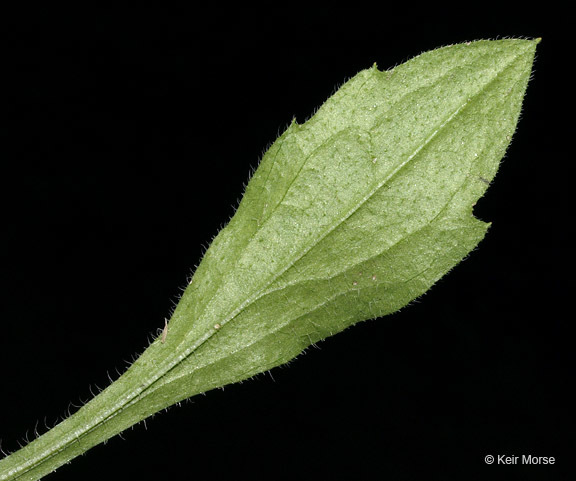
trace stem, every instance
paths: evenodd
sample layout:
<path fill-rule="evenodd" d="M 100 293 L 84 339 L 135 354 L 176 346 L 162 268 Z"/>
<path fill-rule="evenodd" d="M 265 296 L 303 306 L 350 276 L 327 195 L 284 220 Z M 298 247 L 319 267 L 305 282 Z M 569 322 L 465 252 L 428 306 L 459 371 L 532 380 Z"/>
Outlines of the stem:
<path fill-rule="evenodd" d="M 148 382 L 143 382 L 146 362 L 142 362 L 147 357 L 148 350 L 117 380 L 71 416 L 21 449 L 8 456 L 0 461 L 0 481 L 35 481 L 52 472 L 64 464 L 95 446 L 137 423 L 166 406 L 160 405 L 156 402 L 140 403 L 146 396 L 145 392 L 157 380 L 157 376 L 149 378 Z"/>

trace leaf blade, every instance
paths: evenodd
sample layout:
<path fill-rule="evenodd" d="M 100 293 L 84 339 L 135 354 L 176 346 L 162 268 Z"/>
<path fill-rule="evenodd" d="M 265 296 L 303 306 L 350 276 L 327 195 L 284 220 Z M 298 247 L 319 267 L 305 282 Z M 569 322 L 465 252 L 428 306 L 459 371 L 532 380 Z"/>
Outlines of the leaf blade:
<path fill-rule="evenodd" d="M 286 263 L 287 267 L 262 289 L 227 315 L 212 318 L 207 324 L 208 330 L 212 321 L 227 327 L 218 332 L 218 342 L 214 349 L 207 343 L 195 351 L 193 363 L 185 362 L 166 377 L 166 382 L 171 383 L 178 379 L 188 377 L 187 372 L 197 372 L 194 366 L 231 356 L 246 331 L 259 331 L 272 344 L 284 343 L 284 349 L 279 349 L 277 359 L 268 358 L 264 346 L 254 358 L 268 359 L 262 366 L 251 368 L 250 362 L 245 361 L 248 368 L 240 372 L 234 371 L 228 362 L 222 362 L 226 366 L 223 384 L 244 378 L 288 361 L 312 343 L 338 332 L 359 319 L 376 317 L 395 311 L 423 293 L 476 246 L 484 236 L 488 225 L 471 217 L 472 204 L 487 188 L 487 184 L 495 175 L 499 161 L 515 128 L 525 87 L 528 80 L 535 45 L 528 41 L 500 41 L 503 46 L 519 46 L 520 50 L 502 48 L 501 68 L 494 68 L 486 49 L 479 49 L 477 57 L 484 63 L 481 72 L 490 71 L 488 76 L 476 75 L 484 81 L 471 98 L 468 91 L 461 92 L 458 102 L 452 102 L 437 125 L 424 131 L 418 138 L 425 139 L 407 156 L 408 160 L 388 170 L 390 174 L 357 203 L 352 213 L 345 213 L 342 218 L 349 221 L 362 205 L 366 205 L 371 221 L 367 223 L 365 217 L 360 216 L 340 231 L 341 240 L 335 239 L 334 228 L 296 259 Z M 305 143 L 299 136 L 304 128 L 293 123 L 279 140 L 280 145 L 271 147 L 274 157 L 265 158 L 251 181 L 237 214 L 230 224 L 219 236 L 224 238 L 223 246 L 229 247 L 226 236 L 242 239 L 243 252 L 256 245 L 255 250 L 235 264 L 237 271 L 243 276 L 258 260 L 267 259 L 265 252 L 271 246 L 264 240 L 273 238 L 273 232 L 290 232 L 290 226 L 298 223 L 291 214 L 302 206 L 297 203 L 299 198 L 309 201 L 313 196 L 305 189 L 312 185 L 317 188 L 320 179 L 312 175 L 303 181 L 298 179 L 306 170 L 306 164 L 313 155 L 319 156 L 325 147 L 331 152 L 354 145 L 361 146 L 361 141 L 355 144 L 356 130 L 346 127 L 331 136 L 320 137 L 313 131 L 309 144 L 320 144 L 315 147 L 302 147 Z M 411 233 L 420 238 L 435 239 L 427 243 L 422 240 L 419 248 L 408 249 L 404 246 L 404 255 L 395 254 L 395 259 L 406 259 L 405 278 L 398 277 L 397 283 L 408 283 L 404 290 L 394 287 L 391 282 L 381 283 L 380 279 L 394 277 L 394 266 L 388 266 L 388 272 L 370 265 L 370 260 L 380 257 L 386 257 L 384 253 L 368 249 L 388 240 L 391 249 L 401 244 L 406 233 L 392 224 L 382 224 L 378 235 L 368 236 L 362 247 L 370 252 L 352 265 L 342 265 L 348 272 L 354 269 L 365 274 L 362 281 L 370 280 L 364 301 L 349 302 L 347 295 L 360 291 L 359 280 L 350 275 L 338 276 L 333 270 L 350 245 L 358 245 L 358 232 L 366 232 L 365 224 L 374 231 L 375 220 L 382 211 L 374 200 L 375 194 L 393 178 L 397 176 L 402 180 L 402 171 L 418 155 L 437 169 L 434 179 L 448 179 L 451 188 L 438 190 L 442 200 L 435 199 L 436 210 L 427 210 L 422 202 L 413 202 L 414 208 L 406 208 L 405 199 L 423 199 L 431 190 L 430 169 L 421 171 L 416 191 L 406 188 L 410 180 L 398 183 L 395 190 L 388 189 L 379 200 L 392 206 L 389 211 L 403 212 L 413 225 Z M 292 311 L 287 306 L 297 304 L 296 312 L 314 298 L 315 291 L 319 300 L 329 296 L 343 300 L 328 312 L 335 325 L 319 327 L 321 323 L 317 318 L 311 321 L 318 329 L 300 328 L 299 340 L 290 344 L 290 332 L 280 332 L 278 319 L 271 314 L 279 310 Z M 293 166 L 294 178 L 283 182 L 290 187 L 281 191 L 280 202 L 262 202 L 262 192 L 271 192 L 267 182 L 275 183 L 272 171 L 275 165 L 285 165 L 288 158 L 278 160 L 282 148 L 292 156 L 296 151 L 309 153 Z M 372 69 L 361 73 L 342 88 L 344 97 L 349 95 L 346 90 L 358 91 L 375 78 L 390 77 L 390 73 Z M 498 121 L 491 124 L 469 125 L 471 118 L 482 121 L 495 108 L 502 110 L 507 105 L 508 121 L 505 125 Z M 243 277 L 218 302 L 227 306 L 248 290 Z M 322 116 L 324 110 L 335 109 L 333 104 L 339 101 L 337 94 L 309 120 L 313 126 L 320 125 L 323 132 L 331 130 Z M 340 159 L 344 158 L 347 170 L 351 162 L 368 161 L 374 165 L 373 151 L 366 156 L 358 155 L 359 146 L 353 153 L 353 159 L 341 152 Z M 466 146 L 468 169 L 459 168 L 450 175 L 446 172 L 457 163 L 461 163 L 459 145 Z M 450 48 L 441 49 L 443 58 L 439 66 L 442 72 L 452 76 L 447 83 L 454 86 L 454 68 L 446 70 L 445 59 Z M 382 285 L 389 291 L 397 290 L 393 296 L 375 296 L 373 291 Z M 433 80 L 433 89 L 428 98 L 438 97 L 439 82 L 437 77 L 429 75 Z M 454 238 L 445 234 L 453 231 L 468 232 L 454 245 Z M 427 211 L 424 222 L 414 223 L 413 218 L 418 211 Z M 326 186 L 339 185 L 337 177 L 328 175 L 324 179 Z M 408 119 L 403 120 L 397 130 L 404 131 L 413 111 L 406 108 Z M 308 254 L 329 235 L 333 236 L 329 242 L 312 254 Z M 252 216 L 252 229 L 248 229 L 250 216 L 259 212 L 268 214 L 255 220 Z M 317 307 L 313 304 L 307 307 L 312 311 L 328 303 L 315 300 Z M 282 209 L 285 215 L 275 225 L 272 221 Z M 439 245 L 448 253 L 438 262 Z M 410 71 L 423 69 L 421 63 L 403 69 Z M 253 346 L 254 335 L 250 333 L 245 344 Z M 491 48 L 494 42 L 480 42 L 476 45 Z M 350 305 L 360 306 L 354 315 L 349 313 Z M 424 263 L 424 258 L 428 259 L 428 269 L 416 269 Z M 265 328 L 273 322 L 276 336 Z M 274 252 L 287 248 L 286 244 L 279 244 Z M 349 314 L 348 318 L 338 319 L 338 313 Z M 430 64 L 430 56 L 438 51 L 426 54 L 426 63 Z M 469 45 L 457 45 L 456 49 L 465 50 Z M 310 287 L 315 283 L 320 285 L 323 276 L 325 285 Z M 243 228 L 249 233 L 243 237 L 240 233 Z M 313 231 L 318 232 L 319 223 L 315 223 Z M 266 273 L 260 272 L 259 279 L 266 278 Z M 395 205 L 394 199 L 402 199 L 402 203 Z M 463 110 L 471 110 L 467 115 L 460 115 Z M 290 236 L 279 234 L 277 238 L 284 239 Z M 297 284 L 306 284 L 299 292 Z M 465 69 L 460 76 L 465 76 L 470 73 Z M 194 282 L 204 282 L 200 275 Z M 229 325 L 231 321 L 239 325 L 235 328 Z M 255 329 L 259 315 L 261 325 Z M 337 284 L 340 290 L 326 284 Z M 296 326 L 285 327 L 294 332 Z M 243 362 L 235 361 L 235 365 L 242 366 Z M 425 243 L 429 250 L 421 251 Z M 517 86 L 514 96 L 509 94 Z M 478 142 L 478 131 L 483 142 Z M 410 94 L 404 91 L 402 99 Z M 235 220 L 241 224 L 239 229 L 235 224 Z M 359 123 L 365 122 L 366 118 L 360 118 Z M 437 143 L 442 147 L 431 148 Z M 268 297 L 268 304 L 261 300 Z M 277 292 L 277 298 L 269 299 Z M 407 223 L 397 222 L 400 227 Z M 281 261 L 287 257 L 277 256 Z M 344 224 L 342 219 L 336 226 Z M 266 221 L 270 223 L 264 231 Z M 212 310 L 218 312 L 213 303 Z M 209 374 L 214 378 L 215 370 Z M 228 341 L 230 348 L 224 348 Z M 478 152 L 486 152 L 483 157 Z M 387 236 L 381 235 L 385 229 Z M 189 391 L 193 395 L 199 391 Z M 301 312 L 299 319 L 305 317 Z M 219 382 L 213 382 L 215 388 Z M 418 90 L 423 88 L 419 83 Z"/>
<path fill-rule="evenodd" d="M 268 224 L 261 227 L 254 233 L 250 241 L 251 245 L 247 249 L 245 246 L 243 255 L 239 258 L 236 264 L 237 270 L 232 269 L 228 274 L 229 282 L 226 286 L 226 292 L 221 292 L 222 296 L 213 296 L 209 302 L 212 302 L 211 308 L 217 302 L 228 306 L 234 303 L 229 298 L 241 298 L 247 290 L 247 283 L 253 282 L 263 284 L 269 283 L 269 277 L 266 277 L 266 272 L 261 271 L 254 282 L 245 272 L 249 272 L 252 267 L 259 262 L 266 265 L 269 272 L 277 272 L 277 267 L 281 262 L 285 263 L 283 269 L 287 269 L 286 264 L 290 266 L 294 265 L 295 258 L 288 259 L 286 254 L 282 255 L 278 254 L 288 248 L 293 252 L 299 252 L 295 256 L 303 257 L 302 251 L 307 252 L 312 247 L 303 244 L 312 233 L 317 234 L 323 226 L 321 218 L 327 217 L 325 212 L 321 209 L 316 208 L 318 212 L 316 217 L 321 219 L 315 222 L 308 222 L 309 226 L 305 226 L 294 236 L 294 225 L 298 229 L 301 223 L 299 219 L 292 215 L 295 209 L 300 209 L 301 212 L 307 212 L 298 203 L 300 199 L 311 199 L 313 196 L 306 192 L 310 185 L 314 185 L 315 190 L 319 182 L 308 181 L 308 176 L 298 183 L 291 182 L 292 194 L 283 196 L 284 204 L 279 207 L 284 215 L 276 215 L 277 221 L 273 222 L 269 221 Z M 328 198 L 337 183 L 337 176 L 331 177 L 326 169 L 322 172 L 325 188 L 324 197 Z M 490 165 L 485 165 L 480 173 L 484 173 L 483 179 L 491 179 L 493 176 L 497 167 L 497 162 Z M 338 212 L 338 209 L 333 209 L 334 204 L 329 204 L 325 210 L 330 209 L 331 218 L 339 219 L 342 218 L 346 219 L 350 217 L 351 213 L 346 213 Z M 469 173 L 461 168 L 454 173 L 457 179 L 451 178 L 455 176 L 443 176 L 450 179 L 451 184 L 461 183 L 464 176 Z M 470 188 L 474 195 L 480 195 L 486 188 L 485 182 L 479 180 L 476 187 Z M 231 229 L 226 233 L 226 229 L 219 235 L 223 237 L 227 234 L 231 237 L 238 236 L 239 229 Z M 332 262 L 311 262 L 316 266 L 327 266 L 331 267 L 338 258 L 332 258 Z M 410 161 L 426 144 L 420 143 L 416 149 L 412 149 L 413 153 L 407 156 Z M 465 104 L 460 104 L 457 108 L 453 109 L 448 116 L 447 120 L 449 120 L 463 108 Z M 277 242 L 277 239 L 294 239 L 297 238 L 298 242 L 293 242 L 291 247 L 288 242 L 283 241 Z M 457 149 L 452 152 L 442 152 L 443 156 L 455 156 L 459 153 Z M 312 120 L 324 124 L 320 115 L 322 108 Z M 424 176 L 421 176 L 420 180 L 421 191 L 427 187 Z M 354 139 L 347 138 L 343 145 L 348 146 L 354 143 Z M 354 229 L 347 229 L 348 232 L 352 232 L 357 228 L 361 227 L 361 221 L 353 225 Z M 349 171 L 350 163 L 357 160 L 357 156 L 353 159 L 347 159 L 346 166 Z M 512 127 L 506 131 L 506 135 L 511 135 L 515 121 L 511 121 Z M 361 205 L 366 199 L 357 194 L 355 200 L 359 200 Z M 396 129 L 404 131 L 407 122 L 405 121 Z M 314 172 L 311 172 L 309 177 L 313 180 L 322 182 L 322 179 L 314 178 Z M 404 202 L 403 209 L 409 211 L 412 216 L 415 210 L 406 209 L 406 202 Z M 236 216 L 241 216 L 243 205 L 241 205 Z M 465 91 L 459 98 L 469 97 Z M 436 135 L 439 129 L 433 129 L 432 134 Z M 374 189 L 367 198 L 371 197 L 377 189 Z M 446 166 L 438 165 L 438 168 L 442 168 L 446 171 Z M 382 242 L 386 242 L 386 238 L 378 237 Z M 318 202 L 319 195 L 317 195 L 313 198 Z M 389 235 L 388 239 L 394 239 L 394 235 Z M 394 174 L 400 169 L 396 168 L 397 170 L 391 169 Z M 423 196 L 423 192 L 418 192 L 420 198 Z M 204 282 L 204 277 L 201 277 L 198 281 Z M 437 158 L 437 163 L 441 162 L 442 158 Z M 334 143 L 329 150 L 333 152 Z M 305 218 L 306 214 L 302 214 L 300 218 Z M 498 126 L 500 131 L 505 130 L 500 126 Z M 422 204 L 418 204 L 420 209 L 423 209 Z M 461 143 L 466 139 L 462 136 Z M 450 145 L 451 149 L 458 146 Z M 314 166 L 308 170 L 314 171 Z M 256 179 L 256 175 L 252 181 L 253 183 Z M 332 230 L 329 225 L 327 230 Z M 390 203 L 394 199 L 388 199 Z M 288 233 L 282 236 L 282 232 Z M 437 95 L 434 91 L 432 96 Z M 405 166 L 401 163 L 400 168 Z M 202 301 L 196 304 L 201 305 Z M 303 170 L 299 168 L 299 173 Z M 342 176 L 342 171 L 338 173 Z M 383 183 L 376 187 L 381 187 Z M 262 262 L 263 258 L 267 262 Z M 484 133 L 487 129 L 483 128 Z M 246 225 L 245 221 L 242 228 Z M 374 158 L 370 155 L 368 158 Z M 337 223 L 343 223 L 341 220 Z M 428 137 L 432 136 L 428 133 Z M 450 144 L 454 144 L 453 140 Z"/>
<path fill-rule="evenodd" d="M 165 339 L 158 338 L 122 377 L 63 423 L 0 463 L 0 479 L 36 479 L 97 444 L 158 411 L 188 397 L 248 377 L 289 361 L 311 344 L 360 321 L 394 312 L 425 292 L 479 243 L 489 226 L 471 216 L 474 202 L 482 195 L 493 178 L 516 125 L 530 72 L 537 40 L 499 40 L 456 45 L 425 53 L 389 71 L 364 70 L 348 82 L 304 125 L 292 124 L 269 149 L 254 175 L 235 216 L 212 243 L 170 321 Z"/>

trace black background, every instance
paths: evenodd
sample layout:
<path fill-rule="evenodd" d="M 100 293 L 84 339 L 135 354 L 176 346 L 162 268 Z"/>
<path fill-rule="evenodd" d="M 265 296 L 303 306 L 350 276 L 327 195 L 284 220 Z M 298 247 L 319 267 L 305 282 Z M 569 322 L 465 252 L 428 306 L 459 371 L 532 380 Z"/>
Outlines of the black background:
<path fill-rule="evenodd" d="M 565 480 L 575 470 L 574 365 L 573 315 L 563 312 L 571 302 L 572 150 L 565 121 L 570 118 L 570 73 L 561 63 L 569 59 L 566 28 L 557 22 L 568 14 L 556 11 L 553 23 L 542 10 L 524 18 L 495 9 L 482 15 L 475 10 L 423 12 L 410 6 L 405 12 L 375 11 L 373 7 L 314 9 L 288 6 L 276 9 L 149 9 L 84 11 L 39 9 L 3 17 L 1 114 L 0 237 L 0 436 L 4 451 L 13 451 L 24 437 L 55 423 L 72 402 L 84 401 L 141 350 L 172 309 L 182 287 L 211 239 L 232 215 L 249 174 L 266 148 L 294 117 L 303 122 L 344 80 L 376 62 L 387 69 L 425 50 L 461 41 L 509 36 L 542 37 L 517 133 L 492 187 L 476 207 L 475 215 L 494 224 L 480 247 L 422 298 L 392 316 L 361 324 L 312 348 L 290 365 L 173 408 L 80 457 L 46 479 L 223 479 L 407 480 L 486 479 Z M 487 454 L 555 456 L 556 466 L 485 466 Z"/>

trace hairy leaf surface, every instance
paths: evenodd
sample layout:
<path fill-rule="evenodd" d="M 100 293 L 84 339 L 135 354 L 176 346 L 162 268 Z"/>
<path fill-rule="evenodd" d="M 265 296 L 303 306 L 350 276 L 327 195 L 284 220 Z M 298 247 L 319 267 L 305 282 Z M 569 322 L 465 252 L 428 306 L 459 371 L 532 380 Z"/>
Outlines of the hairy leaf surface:
<path fill-rule="evenodd" d="M 493 178 L 516 127 L 537 41 L 508 39 L 455 45 L 428 52 L 384 72 L 375 67 L 362 71 L 343 85 L 305 124 L 292 123 L 264 155 L 231 222 L 214 239 L 176 309 L 163 336 L 159 337 L 119 380 L 59 426 L 0 463 L 0 479 L 34 479 L 155 412 L 190 396 L 247 378 L 293 359 L 306 347 L 360 321 L 392 313 L 425 292 L 479 243 L 489 226 L 473 217 L 472 208 Z"/>

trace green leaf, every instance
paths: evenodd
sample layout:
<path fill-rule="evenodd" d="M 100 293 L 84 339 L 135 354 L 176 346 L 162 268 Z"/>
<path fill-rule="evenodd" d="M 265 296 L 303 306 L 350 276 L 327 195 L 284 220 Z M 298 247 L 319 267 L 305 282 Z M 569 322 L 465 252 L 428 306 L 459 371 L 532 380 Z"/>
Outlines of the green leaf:
<path fill-rule="evenodd" d="M 291 360 L 310 345 L 360 321 L 394 312 L 425 292 L 474 248 L 484 236 L 488 225 L 472 217 L 473 206 L 491 182 L 514 131 L 538 41 L 509 39 L 455 45 L 428 52 L 385 72 L 375 67 L 362 71 L 342 86 L 303 126 L 293 122 L 264 155 L 231 222 L 214 239 L 164 331 L 122 377 L 64 422 L 0 463 L 0 480 L 35 480 L 97 444 L 166 407 L 201 392 L 245 379 Z"/>

